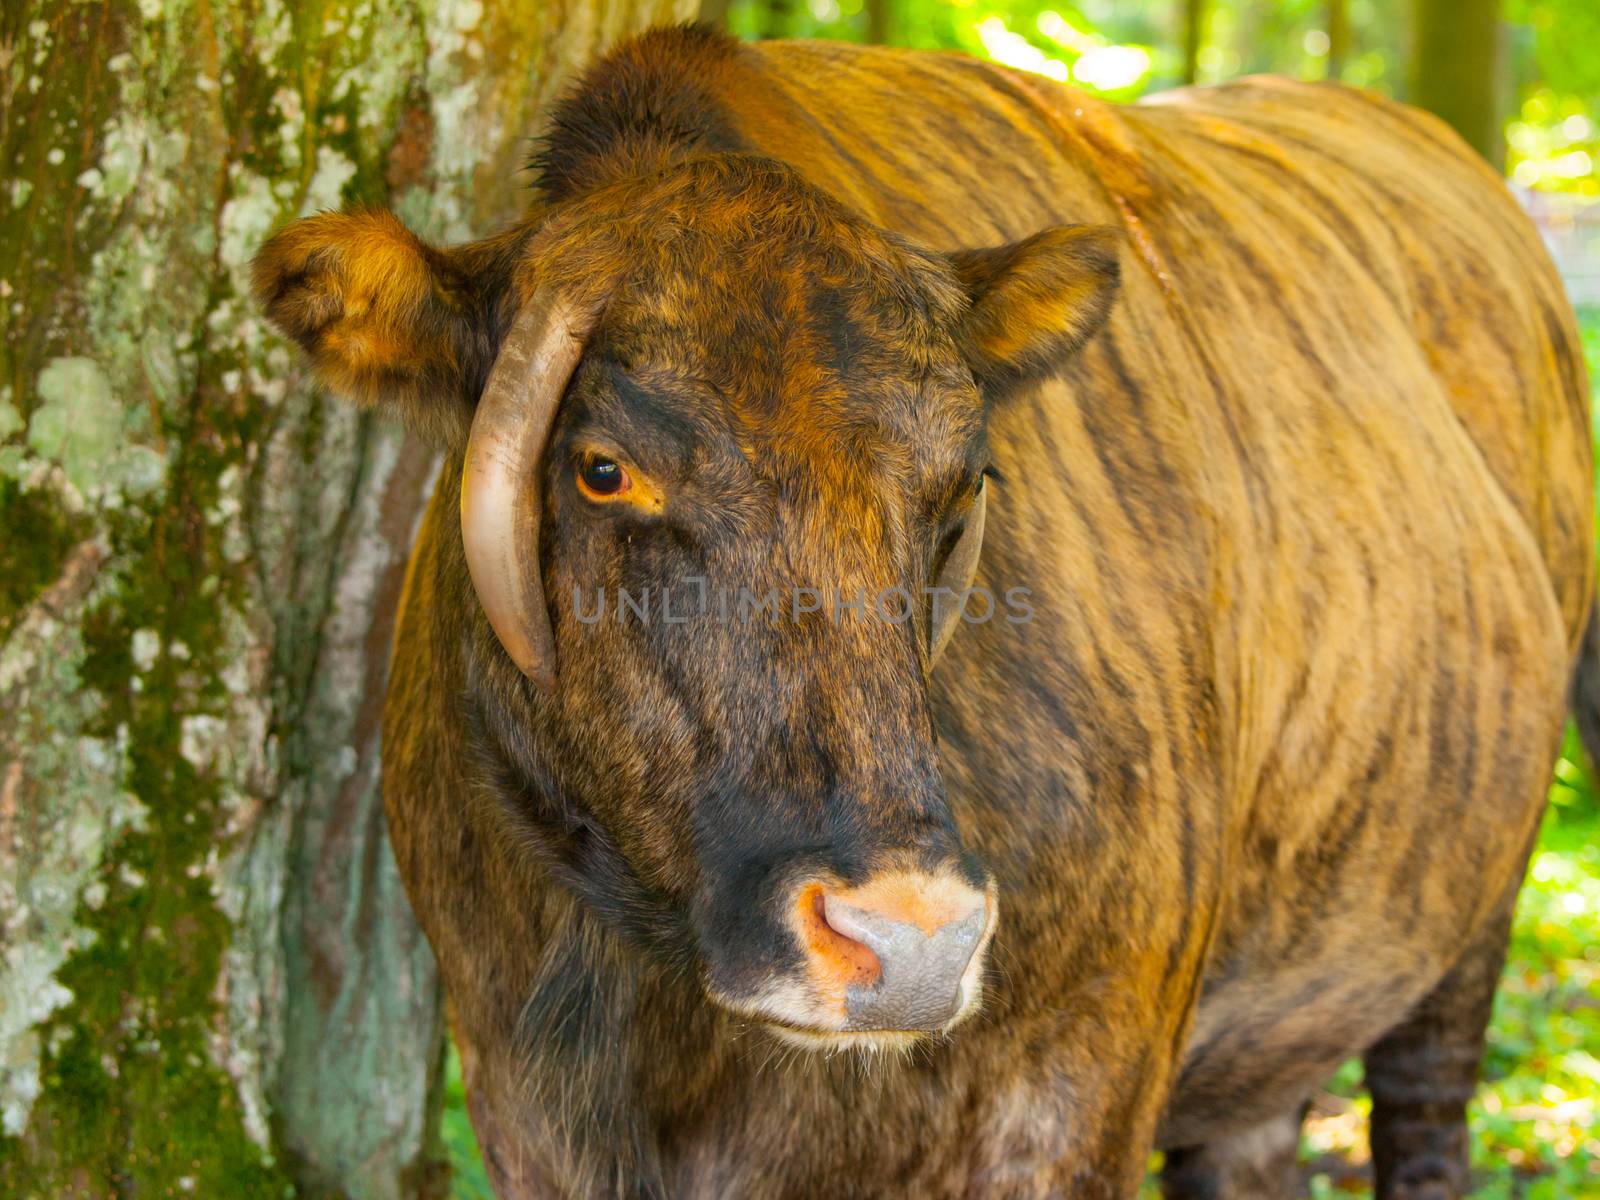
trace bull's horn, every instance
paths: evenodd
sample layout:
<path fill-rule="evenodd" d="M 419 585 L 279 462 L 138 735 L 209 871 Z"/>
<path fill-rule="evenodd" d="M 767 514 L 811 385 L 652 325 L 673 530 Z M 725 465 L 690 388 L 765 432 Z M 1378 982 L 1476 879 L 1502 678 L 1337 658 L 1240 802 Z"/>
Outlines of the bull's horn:
<path fill-rule="evenodd" d="M 539 557 L 544 456 L 561 398 L 581 356 L 590 329 L 578 304 L 551 287 L 538 290 L 520 309 L 499 352 L 476 409 L 465 454 L 461 498 L 461 519 L 466 558 L 475 591 L 495 634 L 517 666 L 533 683 L 548 689 L 555 680 L 555 649 L 542 580 Z"/>

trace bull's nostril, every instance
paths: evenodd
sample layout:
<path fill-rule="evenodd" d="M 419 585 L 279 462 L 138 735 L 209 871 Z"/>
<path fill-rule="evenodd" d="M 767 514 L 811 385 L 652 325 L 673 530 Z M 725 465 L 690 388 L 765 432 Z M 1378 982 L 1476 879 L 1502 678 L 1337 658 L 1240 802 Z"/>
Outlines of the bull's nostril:
<path fill-rule="evenodd" d="M 814 885 L 804 890 L 801 899 L 801 925 L 804 932 L 805 947 L 815 968 L 842 988 L 870 988 L 881 979 L 881 963 L 872 948 L 835 927 L 828 919 L 825 894 L 820 886 Z"/>

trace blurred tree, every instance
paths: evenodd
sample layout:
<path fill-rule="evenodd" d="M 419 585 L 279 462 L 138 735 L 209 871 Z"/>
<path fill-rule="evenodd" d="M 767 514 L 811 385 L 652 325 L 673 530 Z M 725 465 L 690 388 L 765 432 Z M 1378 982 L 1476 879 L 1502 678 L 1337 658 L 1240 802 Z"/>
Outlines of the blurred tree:
<path fill-rule="evenodd" d="M 1414 28 L 1406 99 L 1442 117 L 1498 169 L 1504 162 L 1501 56 L 1500 0 L 1414 0 Z"/>
<path fill-rule="evenodd" d="M 891 27 L 894 10 L 894 0 L 865 0 L 864 6 L 867 18 L 866 41 L 871 44 L 888 44 L 891 40 Z"/>
<path fill-rule="evenodd" d="M 763 39 L 778 39 L 797 35 L 796 22 L 797 13 L 795 0 L 758 0 L 759 10 L 758 36 Z"/>
<path fill-rule="evenodd" d="M 440 1006 L 431 956 L 411 917 L 389 854 L 377 786 L 378 721 L 394 602 L 432 465 L 424 450 L 313 390 L 298 360 L 266 330 L 246 299 L 249 257 L 273 226 L 298 214 L 351 202 L 390 203 L 423 232 L 448 239 L 488 230 L 521 208 L 518 172 L 537 113 L 566 71 L 632 28 L 689 14 L 684 0 L 333 0 L 315 7 L 33 0 L 4 7 L 0 125 L 0 683 L 0 1196 L 391 1197 L 434 1194 Z"/>
<path fill-rule="evenodd" d="M 1208 5 L 1206 0 L 1184 0 L 1183 50 L 1181 79 L 1185 85 L 1193 84 L 1198 80 L 1200 56 L 1205 37 L 1205 25 Z"/>
<path fill-rule="evenodd" d="M 1327 60 L 1326 73 L 1327 78 L 1337 80 L 1342 78 L 1350 46 L 1351 30 L 1347 0 L 1329 0 L 1327 8 L 1326 53 Z"/>

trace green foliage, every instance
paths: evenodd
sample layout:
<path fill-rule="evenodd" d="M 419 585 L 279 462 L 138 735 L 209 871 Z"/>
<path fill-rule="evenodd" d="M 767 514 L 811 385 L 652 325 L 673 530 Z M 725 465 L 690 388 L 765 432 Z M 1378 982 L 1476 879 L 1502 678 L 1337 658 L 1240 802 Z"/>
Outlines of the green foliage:
<path fill-rule="evenodd" d="M 1592 108 L 1582 97 L 1561 94 L 1547 87 L 1537 87 L 1526 96 L 1516 116 L 1507 125 L 1508 167 L 1513 181 L 1528 187 L 1600 196 L 1600 179 L 1594 167 L 1600 154 L 1600 128 L 1590 115 Z"/>
<path fill-rule="evenodd" d="M 1553 792 L 1580 792 L 1578 801 L 1552 804 L 1521 898 L 1508 966 L 1497 999 L 1474 1123 L 1474 1162 L 1486 1174 L 1483 1199 L 1517 1195 L 1566 1197 L 1600 1193 L 1600 1016 L 1600 808 L 1593 786 L 1571 759 L 1563 758 Z"/>
<path fill-rule="evenodd" d="M 1521 52 L 1531 61 L 1532 71 L 1557 93 L 1581 98 L 1592 103 L 1600 99 L 1600 6 L 1589 0 L 1508 0 L 1505 15 L 1522 43 Z"/>
<path fill-rule="evenodd" d="M 468 1115 L 460 1059 L 453 1042 L 448 1049 L 445 1102 L 441 1131 L 452 1173 L 451 1200 L 494 1200 L 476 1139 Z"/>

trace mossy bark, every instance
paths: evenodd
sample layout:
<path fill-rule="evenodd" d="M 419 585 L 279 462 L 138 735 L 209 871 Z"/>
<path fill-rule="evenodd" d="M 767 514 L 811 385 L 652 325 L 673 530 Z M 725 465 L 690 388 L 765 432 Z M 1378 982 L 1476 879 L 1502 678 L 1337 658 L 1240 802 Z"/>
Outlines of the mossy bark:
<path fill-rule="evenodd" d="M 433 463 L 424 450 L 312 390 L 300 364 L 252 312 L 245 288 L 248 259 L 270 228 L 300 213 L 353 203 L 392 203 L 420 232 L 446 240 L 486 233 L 520 206 L 519 159 L 562 72 L 629 30 L 688 11 L 676 0 L 485 5 L 481 0 L 128 0 L 105 4 L 27 0 L 0 16 L 0 898 L 0 1196 L 406 1196 L 441 1190 L 434 1150 L 441 1003 L 431 958 L 407 907 L 385 840 L 378 790 L 378 717 L 394 601 Z"/>

